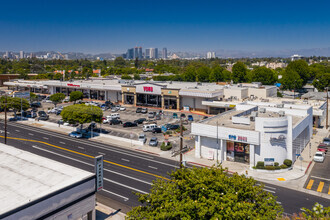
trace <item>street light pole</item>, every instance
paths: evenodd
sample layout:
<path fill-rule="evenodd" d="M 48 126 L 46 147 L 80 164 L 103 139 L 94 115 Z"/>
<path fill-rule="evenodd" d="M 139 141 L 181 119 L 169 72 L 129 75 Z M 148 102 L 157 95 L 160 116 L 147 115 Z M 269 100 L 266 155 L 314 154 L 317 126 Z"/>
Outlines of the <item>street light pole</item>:
<path fill-rule="evenodd" d="M 183 168 L 183 163 L 182 165 L 183 159 L 182 151 L 183 149 L 183 131 L 182 118 L 180 115 L 180 168 Z"/>
<path fill-rule="evenodd" d="M 5 96 L 5 120 L 4 124 L 5 128 L 4 127 L 5 133 L 5 144 L 7 144 L 7 93 Z"/>

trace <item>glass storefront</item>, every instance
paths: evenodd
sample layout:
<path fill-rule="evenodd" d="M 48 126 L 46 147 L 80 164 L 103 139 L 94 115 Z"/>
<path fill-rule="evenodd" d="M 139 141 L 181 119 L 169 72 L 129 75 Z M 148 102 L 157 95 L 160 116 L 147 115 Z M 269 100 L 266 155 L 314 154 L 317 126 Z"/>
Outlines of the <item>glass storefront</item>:
<path fill-rule="evenodd" d="M 227 141 L 227 161 L 231 161 L 245 163 L 249 164 L 249 156 L 250 148 L 249 144 L 237 142 Z"/>
<path fill-rule="evenodd" d="M 160 95 L 144 94 L 137 94 L 137 101 L 136 105 L 139 106 L 146 106 L 157 107 L 161 107 L 161 97 Z"/>
<path fill-rule="evenodd" d="M 133 105 L 134 103 L 134 93 L 124 93 L 124 104 L 128 104 Z"/>
<path fill-rule="evenodd" d="M 175 97 L 168 96 L 164 96 L 164 108 L 167 109 L 177 109 L 177 98 Z"/>

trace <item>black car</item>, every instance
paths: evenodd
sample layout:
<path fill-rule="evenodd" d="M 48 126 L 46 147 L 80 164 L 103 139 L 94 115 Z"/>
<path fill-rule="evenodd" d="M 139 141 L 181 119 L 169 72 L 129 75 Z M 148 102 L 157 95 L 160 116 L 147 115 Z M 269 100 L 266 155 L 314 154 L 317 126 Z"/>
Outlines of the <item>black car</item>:
<path fill-rule="evenodd" d="M 57 110 L 56 113 L 56 115 L 60 115 L 62 111 L 63 110 Z"/>
<path fill-rule="evenodd" d="M 170 125 L 168 129 L 171 130 L 176 130 L 177 129 L 181 127 L 178 125 Z"/>
<path fill-rule="evenodd" d="M 145 121 L 146 121 L 146 118 L 140 118 L 136 120 L 135 119 L 134 123 L 141 124 Z"/>
<path fill-rule="evenodd" d="M 46 115 L 48 114 L 44 111 L 39 111 L 38 114 L 38 116 Z"/>
<path fill-rule="evenodd" d="M 31 102 L 31 106 L 30 104 L 31 108 L 35 107 L 36 108 L 40 108 L 41 107 L 41 103 L 39 102 L 33 102 L 32 104 Z"/>
<path fill-rule="evenodd" d="M 113 125 L 122 124 L 122 121 L 117 119 L 111 119 L 109 122 L 110 125 Z"/>
<path fill-rule="evenodd" d="M 92 122 L 94 123 L 92 123 L 88 126 L 87 130 L 95 129 L 97 125 L 95 124 L 97 123 Z"/>
<path fill-rule="evenodd" d="M 136 111 L 136 113 L 141 113 L 142 109 L 143 108 L 137 108 Z"/>
<path fill-rule="evenodd" d="M 44 115 L 40 115 L 38 118 L 38 120 L 42 120 L 45 121 L 49 119 L 49 116 L 45 114 Z"/>
<path fill-rule="evenodd" d="M 97 128 L 92 130 L 94 131 L 93 132 L 97 133 L 108 134 L 109 134 L 109 131 L 108 131 L 104 129 Z"/>
<path fill-rule="evenodd" d="M 186 116 L 183 112 L 180 116 L 181 118 L 185 118 Z"/>
<path fill-rule="evenodd" d="M 133 127 L 137 126 L 137 123 L 131 122 L 125 122 L 123 125 L 123 127 Z"/>
<path fill-rule="evenodd" d="M 148 109 L 146 108 L 142 108 L 141 111 L 142 114 L 144 114 L 148 113 Z"/>
<path fill-rule="evenodd" d="M 153 128 L 152 133 L 161 133 L 162 132 L 161 128 L 157 127 L 155 128 Z"/>
<path fill-rule="evenodd" d="M 204 116 L 203 119 L 203 120 L 208 118 L 208 116 Z"/>

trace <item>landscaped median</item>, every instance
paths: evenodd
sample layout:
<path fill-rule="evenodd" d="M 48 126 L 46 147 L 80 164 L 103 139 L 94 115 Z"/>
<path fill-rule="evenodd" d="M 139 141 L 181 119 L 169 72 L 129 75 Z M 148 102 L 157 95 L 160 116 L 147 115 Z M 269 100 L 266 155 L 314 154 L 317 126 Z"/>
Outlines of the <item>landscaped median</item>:
<path fill-rule="evenodd" d="M 282 163 L 280 166 L 278 162 L 274 162 L 273 165 L 265 165 L 264 161 L 258 161 L 256 166 L 253 166 L 252 168 L 259 172 L 285 172 L 292 169 L 292 161 L 288 159 L 287 159 L 283 161 L 283 165 Z"/>

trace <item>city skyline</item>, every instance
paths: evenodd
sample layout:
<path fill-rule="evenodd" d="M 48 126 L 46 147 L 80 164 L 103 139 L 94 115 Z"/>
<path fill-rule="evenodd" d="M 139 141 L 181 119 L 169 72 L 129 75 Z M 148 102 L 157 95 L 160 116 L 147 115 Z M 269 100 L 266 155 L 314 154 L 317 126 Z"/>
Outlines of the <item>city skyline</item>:
<path fill-rule="evenodd" d="M 56 51 L 69 52 L 77 51 L 85 53 L 125 53 L 128 48 L 138 46 L 145 48 L 161 48 L 166 47 L 170 51 L 187 51 L 200 52 L 226 50 L 252 51 L 275 50 L 293 50 L 317 48 L 326 48 L 330 46 L 330 20 L 326 13 L 330 5 L 327 1 L 316 1 L 312 4 L 306 1 L 292 2 L 279 1 L 275 3 L 264 3 L 260 1 L 247 2 L 241 1 L 235 3 L 212 1 L 207 4 L 202 4 L 197 1 L 166 2 L 166 4 L 148 1 L 142 4 L 133 1 L 126 3 L 100 1 L 96 4 L 91 4 L 86 1 L 82 1 L 78 4 L 72 1 L 63 1 L 51 2 L 38 0 L 32 3 L 20 1 L 14 3 L 5 2 L 0 10 L 0 24 L 4 31 L 0 38 L 0 51 L 47 51 L 52 50 Z M 155 12 L 153 16 L 135 16 L 134 11 L 146 12 L 151 10 Z"/>

